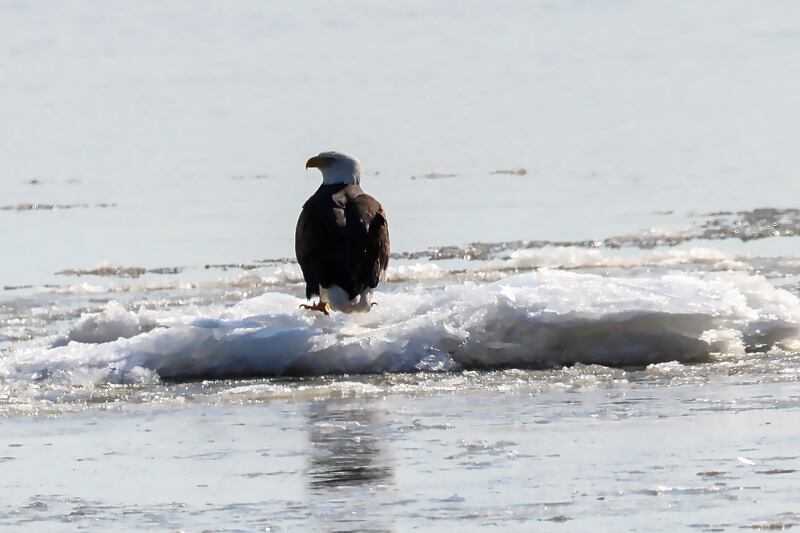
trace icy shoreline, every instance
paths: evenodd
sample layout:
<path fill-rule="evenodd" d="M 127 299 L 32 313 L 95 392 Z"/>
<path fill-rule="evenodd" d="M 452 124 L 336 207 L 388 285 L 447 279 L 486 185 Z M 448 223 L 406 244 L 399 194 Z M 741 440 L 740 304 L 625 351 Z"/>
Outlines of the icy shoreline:
<path fill-rule="evenodd" d="M 490 284 L 457 284 L 434 288 L 419 286 L 400 292 L 381 293 L 378 307 L 367 315 L 337 315 L 326 317 L 299 311 L 299 298 L 286 294 L 270 292 L 226 308 L 218 306 L 205 309 L 131 312 L 111 301 L 101 313 L 85 315 L 50 348 L 33 347 L 19 350 L 0 360 L 0 377 L 6 380 L 37 380 L 78 374 L 97 382 L 126 383 L 156 379 L 183 380 L 230 377 L 288 376 L 508 368 L 550 368 L 579 363 L 612 366 L 641 366 L 668 361 L 691 362 L 767 349 L 777 343 L 794 344 L 800 327 L 800 300 L 789 292 L 774 287 L 763 277 L 740 273 L 671 274 L 647 278 L 617 278 L 550 270 L 508 277 Z"/>

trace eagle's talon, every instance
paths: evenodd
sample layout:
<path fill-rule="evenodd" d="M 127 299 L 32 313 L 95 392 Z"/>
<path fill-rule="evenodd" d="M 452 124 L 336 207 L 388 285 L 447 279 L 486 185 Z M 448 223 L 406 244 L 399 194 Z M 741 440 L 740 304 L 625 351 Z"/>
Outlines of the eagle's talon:
<path fill-rule="evenodd" d="M 378 305 L 378 303 L 376 302 L 372 302 L 370 306 L 370 308 Z"/>
<path fill-rule="evenodd" d="M 329 316 L 328 307 L 328 302 L 319 302 L 313 305 L 301 304 L 300 308 L 316 311 L 322 312 L 324 315 Z"/>

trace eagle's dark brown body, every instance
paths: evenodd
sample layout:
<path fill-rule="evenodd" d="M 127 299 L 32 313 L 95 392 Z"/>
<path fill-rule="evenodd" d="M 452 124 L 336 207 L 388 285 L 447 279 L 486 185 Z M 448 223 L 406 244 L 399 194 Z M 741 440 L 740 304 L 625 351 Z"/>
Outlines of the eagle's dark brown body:
<path fill-rule="evenodd" d="M 295 250 L 306 284 L 306 295 L 308 299 L 320 294 L 320 286 L 326 289 L 336 285 L 345 291 L 352 300 L 367 290 L 375 288 L 384 276 L 388 264 L 390 249 L 387 217 L 380 203 L 362 190 L 358 184 L 324 184 L 305 202 L 297 224 L 295 238 Z"/>

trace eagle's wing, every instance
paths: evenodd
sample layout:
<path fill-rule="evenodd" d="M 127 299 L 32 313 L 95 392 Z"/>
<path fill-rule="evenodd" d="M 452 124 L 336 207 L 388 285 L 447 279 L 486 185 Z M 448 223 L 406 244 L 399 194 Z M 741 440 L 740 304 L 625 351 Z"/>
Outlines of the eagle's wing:
<path fill-rule="evenodd" d="M 324 236 L 320 232 L 312 210 L 307 205 L 302 208 L 297 224 L 295 235 L 295 248 L 296 256 L 306 282 L 306 298 L 310 299 L 315 295 L 319 295 L 320 277 L 320 265 L 318 260 L 324 247 Z"/>
<path fill-rule="evenodd" d="M 355 198 L 360 217 L 360 223 L 366 235 L 364 242 L 364 252 L 359 267 L 358 278 L 362 287 L 375 288 L 384 277 L 388 264 L 390 252 L 390 244 L 387 215 L 379 202 L 367 194 L 361 194 Z"/>

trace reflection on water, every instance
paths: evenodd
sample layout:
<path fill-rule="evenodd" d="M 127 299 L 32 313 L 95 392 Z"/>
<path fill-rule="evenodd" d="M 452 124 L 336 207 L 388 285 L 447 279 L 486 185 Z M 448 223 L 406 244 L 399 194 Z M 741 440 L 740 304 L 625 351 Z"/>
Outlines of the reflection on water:
<path fill-rule="evenodd" d="M 353 486 L 380 487 L 390 481 L 393 474 L 391 466 L 386 463 L 382 435 L 386 432 L 377 417 L 375 411 L 364 405 L 356 405 L 336 401 L 312 404 L 309 417 L 312 452 L 308 474 L 310 488 L 317 490 Z"/>
<path fill-rule="evenodd" d="M 374 409 L 364 403 L 345 400 L 335 400 L 311 403 L 308 416 L 310 443 L 310 454 L 307 478 L 310 506 L 319 521 L 328 527 L 334 524 L 337 531 L 386 531 L 392 529 L 391 524 L 387 523 L 382 509 L 394 493 L 393 477 L 394 473 L 387 454 L 389 431 L 385 423 Z"/>

